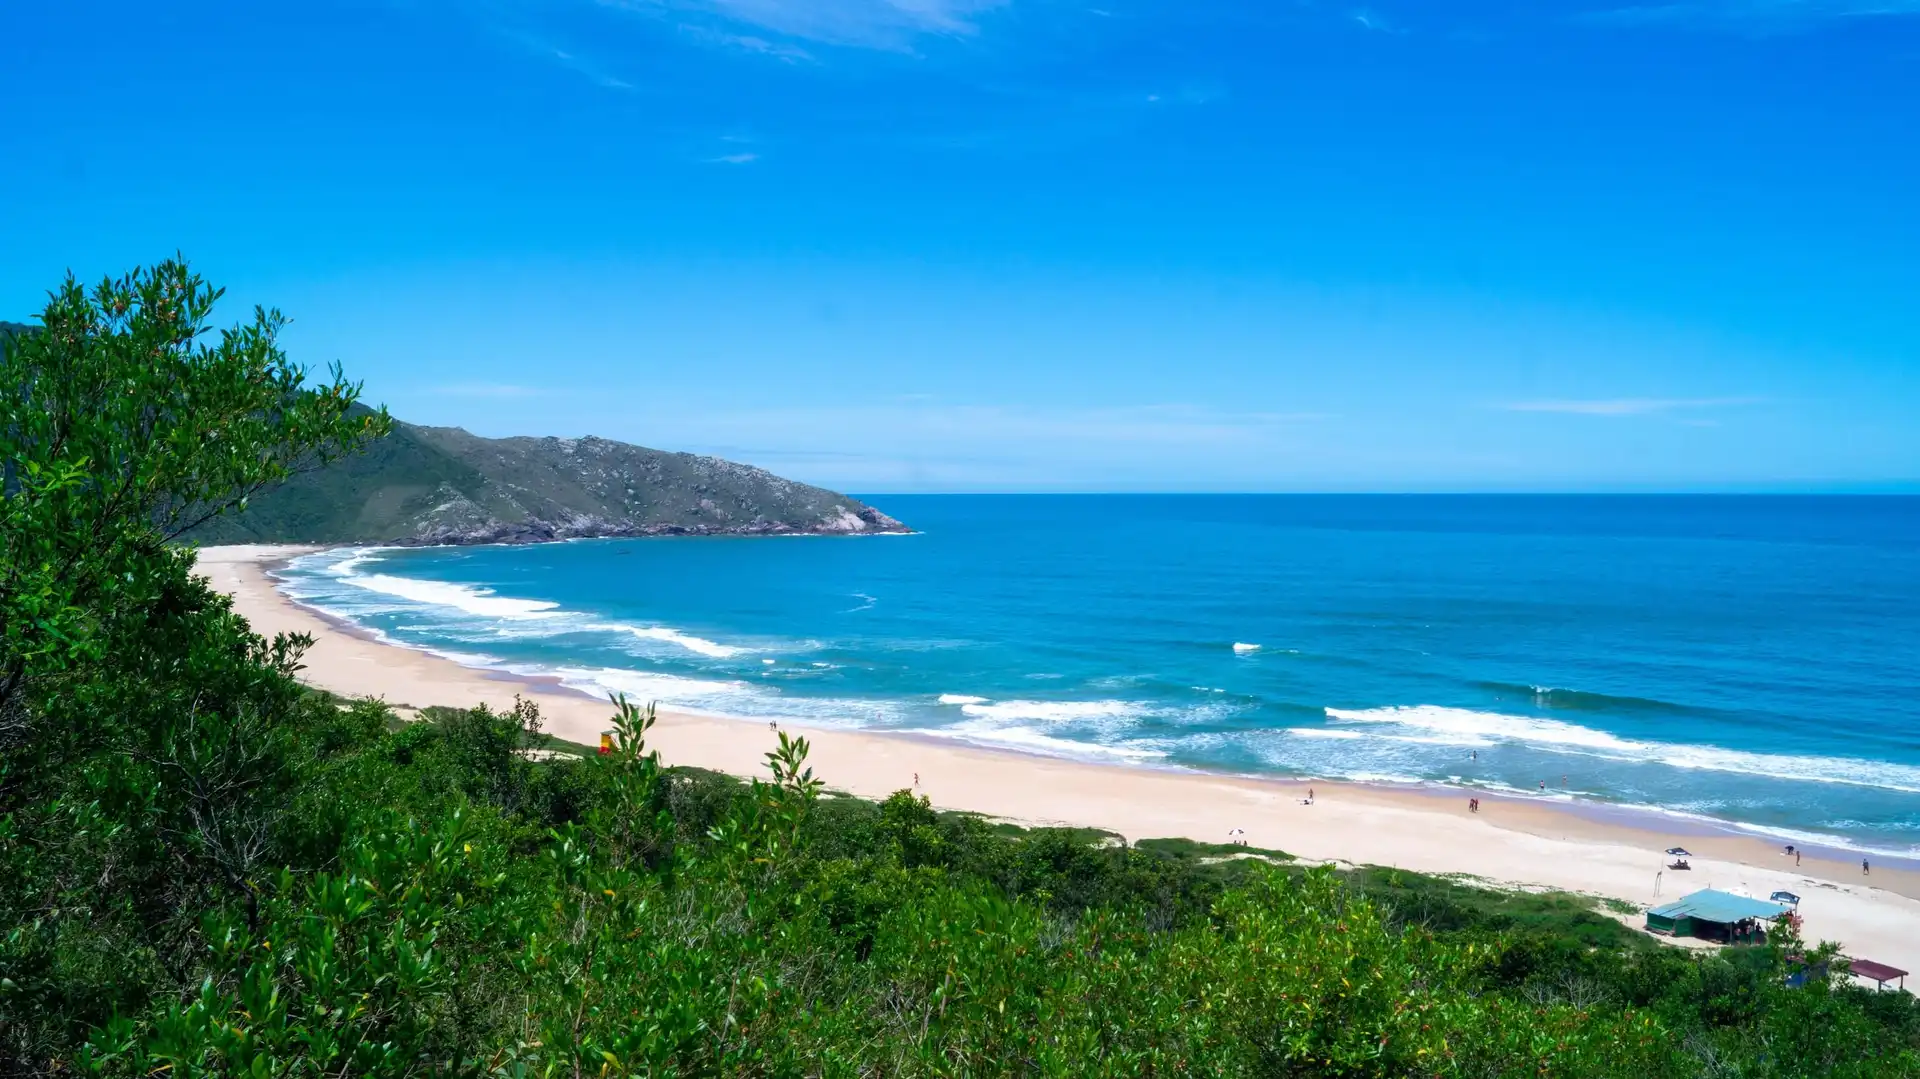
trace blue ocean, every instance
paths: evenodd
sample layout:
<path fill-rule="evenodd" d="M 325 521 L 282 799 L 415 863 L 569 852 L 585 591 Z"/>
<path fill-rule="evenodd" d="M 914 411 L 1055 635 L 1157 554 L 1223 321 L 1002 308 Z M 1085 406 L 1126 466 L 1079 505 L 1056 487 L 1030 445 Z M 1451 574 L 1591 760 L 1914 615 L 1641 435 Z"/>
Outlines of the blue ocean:
<path fill-rule="evenodd" d="M 919 531 L 903 537 L 600 540 L 517 547 L 335 550 L 301 558 L 281 574 L 289 595 L 398 643 L 500 671 L 557 676 L 570 686 L 721 714 L 917 733 L 976 745 L 1137 766 L 1433 784 L 1643 807 L 1815 842 L 1912 855 L 1920 852 L 1920 497 L 1241 496 L 871 496 L 870 501 Z"/>

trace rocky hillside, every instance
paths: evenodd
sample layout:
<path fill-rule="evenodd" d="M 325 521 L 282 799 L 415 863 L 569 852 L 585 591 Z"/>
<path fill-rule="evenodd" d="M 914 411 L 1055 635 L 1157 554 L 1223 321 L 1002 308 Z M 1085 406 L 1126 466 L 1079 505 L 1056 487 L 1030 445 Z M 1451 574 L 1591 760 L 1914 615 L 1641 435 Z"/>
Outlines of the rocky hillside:
<path fill-rule="evenodd" d="M 598 438 L 483 438 L 458 428 L 425 427 L 395 422 L 393 433 L 362 454 L 296 479 L 253 500 L 245 511 L 217 519 L 186 537 L 204 544 L 250 542 L 369 542 L 422 545 L 544 541 L 567 538 L 672 535 L 843 534 L 908 531 L 900 522 L 854 499 L 718 458 L 660 451 Z"/>

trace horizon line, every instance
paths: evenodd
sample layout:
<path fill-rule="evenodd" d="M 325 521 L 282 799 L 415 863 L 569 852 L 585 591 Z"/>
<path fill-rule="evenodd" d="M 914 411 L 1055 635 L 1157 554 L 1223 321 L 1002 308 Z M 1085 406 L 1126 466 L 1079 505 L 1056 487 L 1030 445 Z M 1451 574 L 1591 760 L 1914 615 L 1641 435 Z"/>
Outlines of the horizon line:
<path fill-rule="evenodd" d="M 1887 489 L 1878 489 L 1642 490 L 1569 490 L 1549 489 L 1499 490 L 1449 489 L 1427 490 L 986 490 L 946 490 L 844 491 L 862 498 L 875 497 L 1326 497 L 1330 498 L 1445 497 L 1539 498 L 1543 497 L 1590 498 L 1920 498 L 1920 481 Z"/>

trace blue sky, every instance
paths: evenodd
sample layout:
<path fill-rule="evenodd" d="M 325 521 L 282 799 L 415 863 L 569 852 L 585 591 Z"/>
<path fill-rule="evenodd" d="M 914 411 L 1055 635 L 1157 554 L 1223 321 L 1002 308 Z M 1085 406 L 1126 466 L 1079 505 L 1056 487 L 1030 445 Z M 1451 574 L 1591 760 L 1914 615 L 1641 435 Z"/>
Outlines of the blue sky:
<path fill-rule="evenodd" d="M 1621 7 L 1620 0 L 1366 4 L 1287 0 L 346 0 L 331 4 L 68 2 L 6 5 L 0 78 L 0 318 L 29 315 L 68 268 L 88 278 L 181 251 L 230 291 L 229 317 L 260 301 L 288 311 L 294 355 L 315 366 L 338 360 L 402 418 L 491 434 L 593 434 L 729 456 L 852 490 L 1920 490 L 1920 0 L 1715 0 Z"/>

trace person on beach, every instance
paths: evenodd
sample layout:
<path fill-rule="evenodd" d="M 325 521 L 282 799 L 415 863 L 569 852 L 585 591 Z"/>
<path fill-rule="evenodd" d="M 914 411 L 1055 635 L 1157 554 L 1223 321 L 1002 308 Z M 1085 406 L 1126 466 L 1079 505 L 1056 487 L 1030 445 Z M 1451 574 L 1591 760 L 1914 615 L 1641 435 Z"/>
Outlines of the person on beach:
<path fill-rule="evenodd" d="M 1862 859 L 1862 865 L 1863 875 L 1870 875 L 1870 862 L 1866 859 Z"/>
<path fill-rule="evenodd" d="M 1539 782 L 1539 788 L 1543 793 L 1546 788 L 1546 783 L 1544 780 Z"/>
<path fill-rule="evenodd" d="M 1796 864 L 1797 868 L 1801 864 L 1801 860 L 1802 854 L 1798 851 L 1795 852 Z"/>
<path fill-rule="evenodd" d="M 913 786 L 917 789 L 920 785 L 920 777 L 916 771 L 913 775 Z"/>

